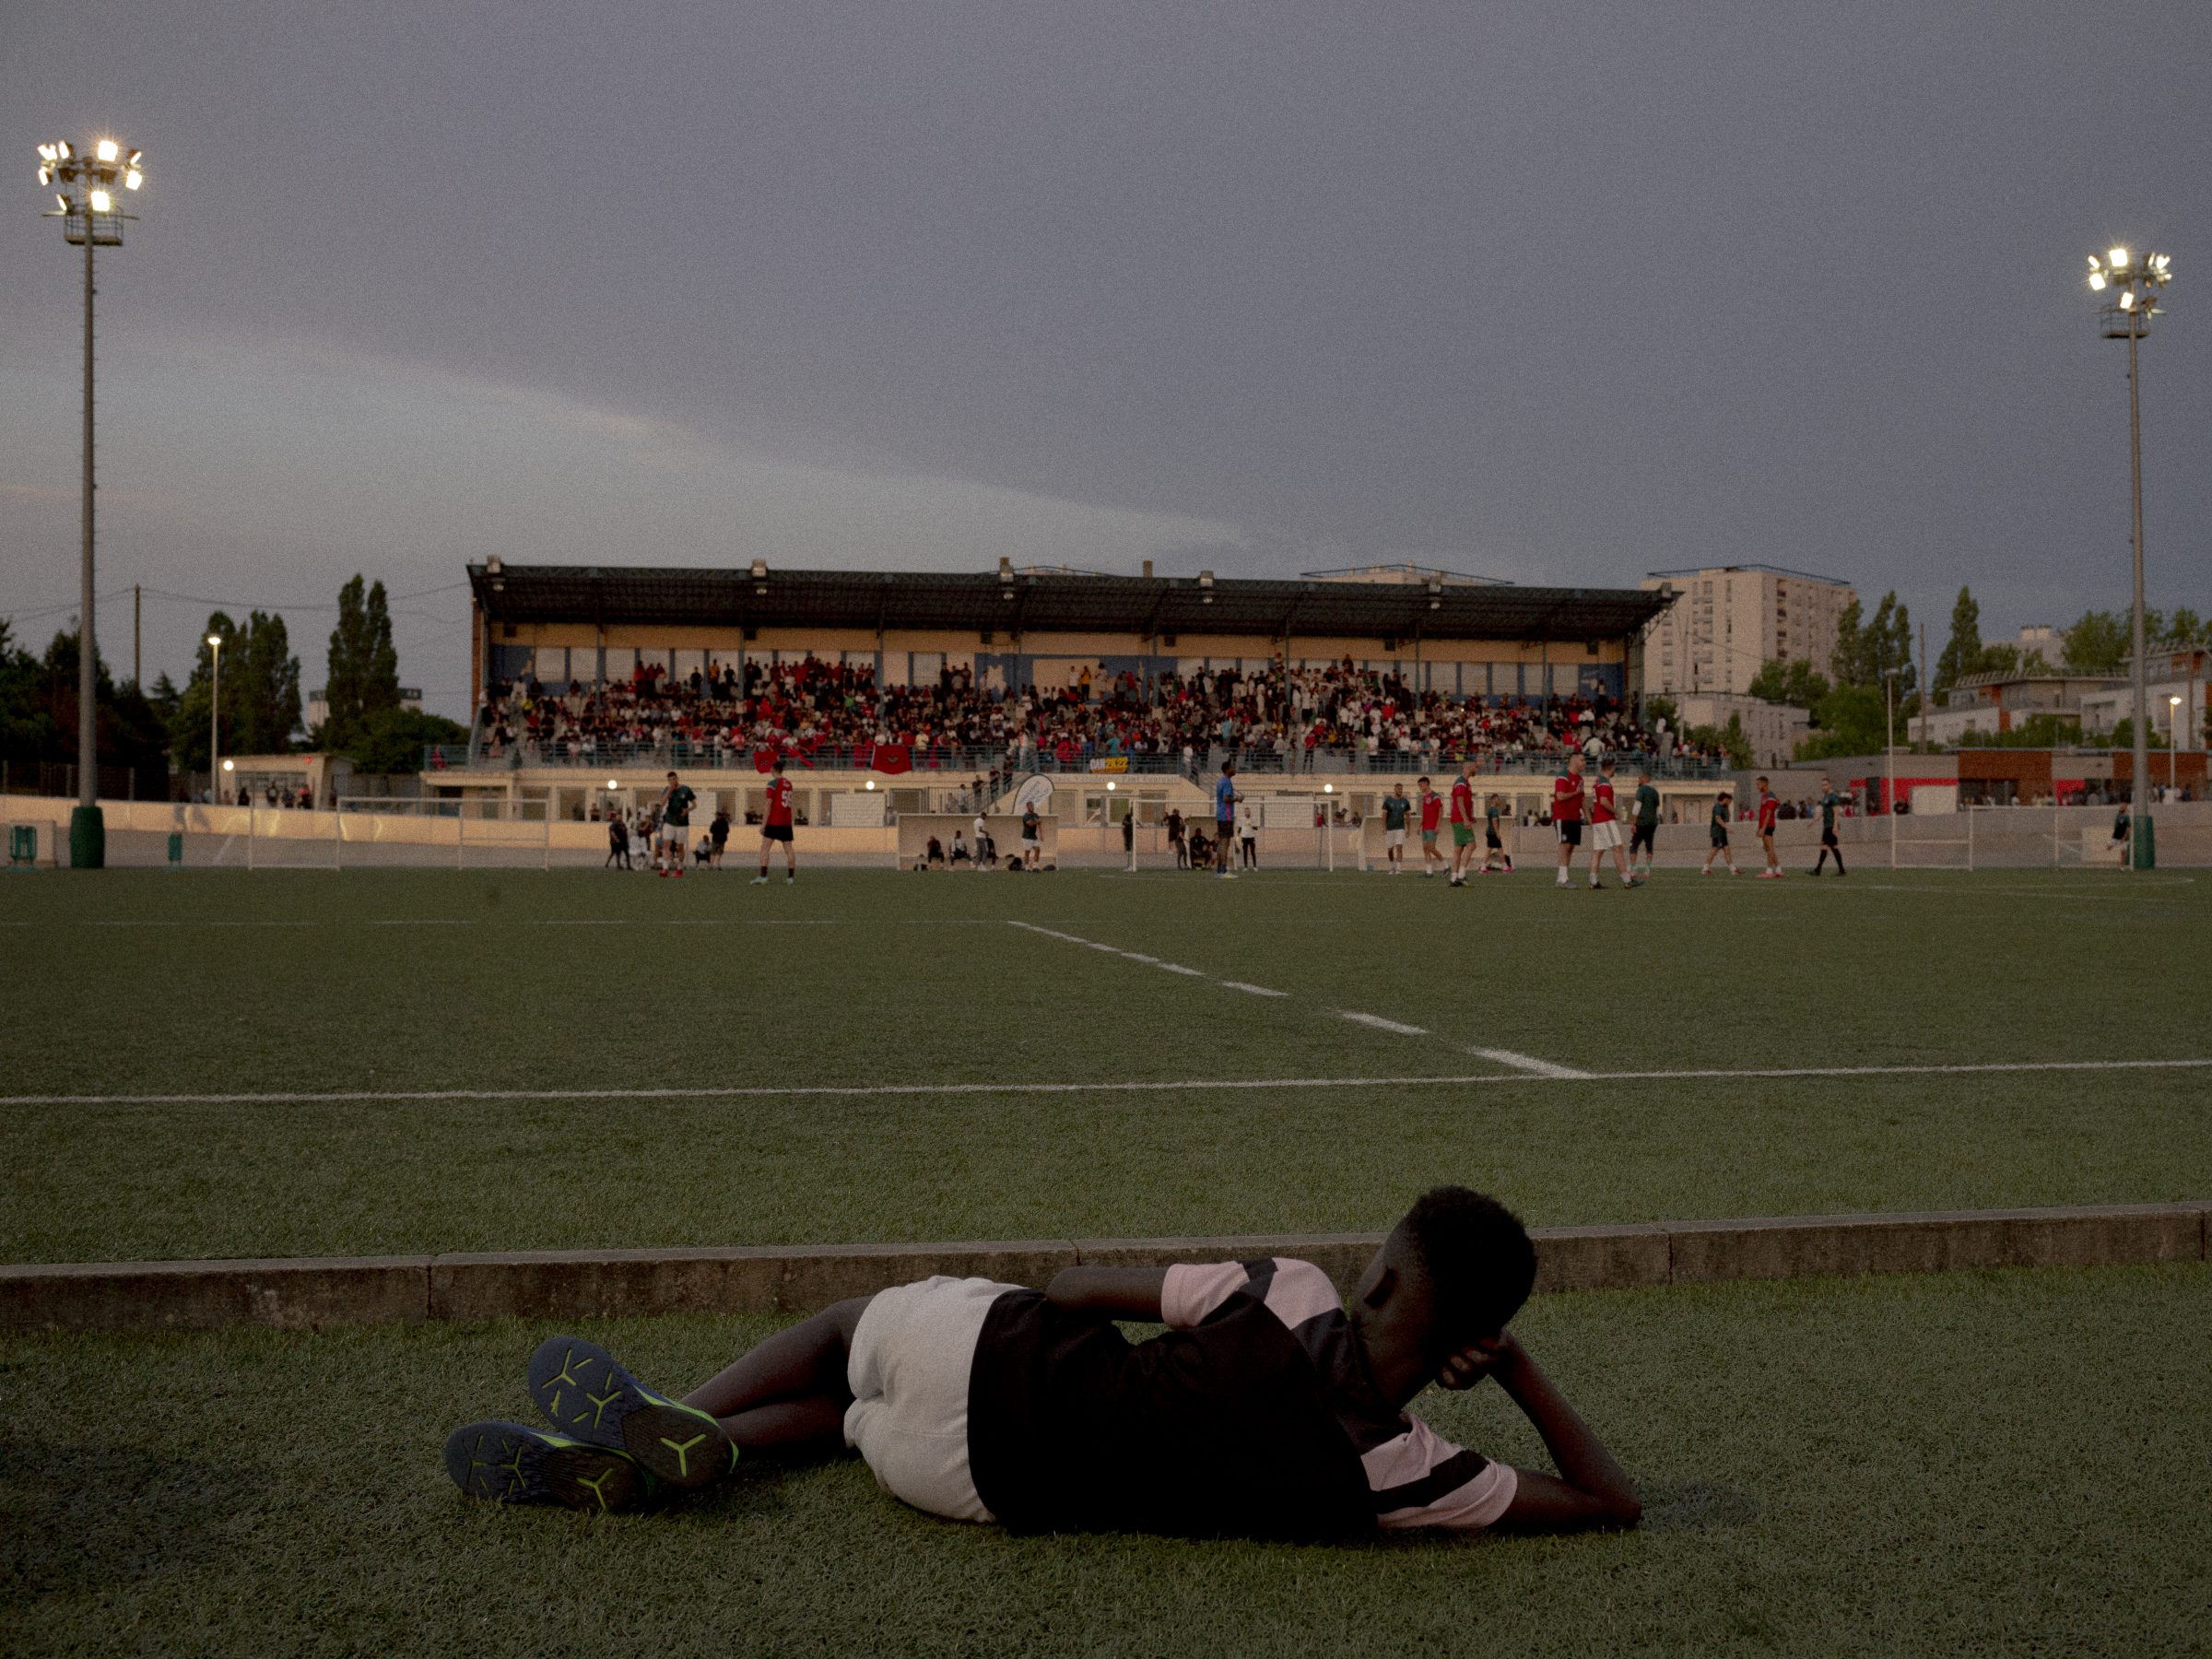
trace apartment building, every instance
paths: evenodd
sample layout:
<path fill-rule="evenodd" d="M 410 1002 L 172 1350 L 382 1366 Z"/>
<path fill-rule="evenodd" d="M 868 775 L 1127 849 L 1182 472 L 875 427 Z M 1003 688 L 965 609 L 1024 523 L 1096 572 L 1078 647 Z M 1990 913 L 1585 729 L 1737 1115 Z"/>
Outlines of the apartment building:
<path fill-rule="evenodd" d="M 1652 572 L 1641 584 L 1645 591 L 1672 592 L 1677 599 L 1651 626 L 1643 655 L 1643 685 L 1648 693 L 1744 693 L 1767 660 L 1809 660 L 1825 674 L 1836 642 L 1838 618 L 1857 597 L 1850 582 L 1759 563 Z"/>

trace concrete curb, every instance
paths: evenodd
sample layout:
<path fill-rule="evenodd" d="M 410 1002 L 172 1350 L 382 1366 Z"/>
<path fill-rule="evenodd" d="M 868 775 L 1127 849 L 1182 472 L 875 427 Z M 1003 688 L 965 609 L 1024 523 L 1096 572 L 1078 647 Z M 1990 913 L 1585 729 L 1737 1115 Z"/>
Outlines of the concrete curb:
<path fill-rule="evenodd" d="M 685 1312 L 796 1313 L 934 1273 L 1041 1285 L 1062 1267 L 1293 1255 L 1317 1263 L 1347 1289 L 1382 1235 L 1359 1234 L 513 1253 L 427 1256 L 0 1265 L 0 1330 L 141 1332 L 257 1325 L 282 1329 L 503 1318 L 566 1320 Z M 1752 1279 L 2006 1267 L 2129 1265 L 2212 1260 L 2212 1199 L 2171 1204 L 1713 1220 L 1536 1229 L 1539 1292 Z"/>

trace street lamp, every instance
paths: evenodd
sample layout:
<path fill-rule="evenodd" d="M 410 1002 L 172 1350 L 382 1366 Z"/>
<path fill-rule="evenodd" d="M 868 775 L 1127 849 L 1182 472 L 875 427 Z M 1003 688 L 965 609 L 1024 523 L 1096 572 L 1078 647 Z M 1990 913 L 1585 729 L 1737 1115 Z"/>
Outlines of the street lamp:
<path fill-rule="evenodd" d="M 65 241 L 85 249 L 84 296 L 81 591 L 78 737 L 79 799 L 71 822 L 71 865 L 79 869 L 104 865 L 104 821 L 98 805 L 96 717 L 97 688 L 94 581 L 94 260 L 96 247 L 122 245 L 124 221 L 135 218 L 117 206 L 118 192 L 135 193 L 143 185 L 142 152 L 109 137 L 78 147 L 64 140 L 39 145 L 39 183 L 53 192 L 57 206 L 43 216 L 62 219 Z"/>
<path fill-rule="evenodd" d="M 2127 867 L 2147 869 L 2155 861 L 2155 840 L 2147 812 L 2147 717 L 2140 428 L 2137 344 L 2160 309 L 2158 302 L 2171 277 L 2171 256 L 2155 253 L 2136 256 L 2126 246 L 2113 246 L 2102 257 L 2088 255 L 2088 284 L 2099 299 L 2103 337 L 2127 340 L 2133 521 L 2133 608 L 2134 697 L 2131 796 L 2131 841 Z"/>
<path fill-rule="evenodd" d="M 1897 677 L 1903 672 L 1902 666 L 1891 666 L 1882 670 L 1885 692 L 1887 734 L 1886 740 L 1886 794 L 1890 832 L 1890 868 L 1897 868 L 1898 836 L 1896 820 L 1897 806 L 1895 776 L 1894 689 Z"/>
<path fill-rule="evenodd" d="M 212 632 L 205 639 L 211 651 L 210 747 L 210 793 L 215 805 L 222 805 L 218 761 L 219 748 L 218 722 L 219 710 L 219 652 L 223 642 L 220 635 Z"/>
<path fill-rule="evenodd" d="M 2170 755 L 2170 800 L 2174 797 L 2178 784 L 2177 771 L 2179 752 L 2182 741 L 2181 720 L 2182 696 L 2172 694 L 2170 698 L 2169 747 Z"/>

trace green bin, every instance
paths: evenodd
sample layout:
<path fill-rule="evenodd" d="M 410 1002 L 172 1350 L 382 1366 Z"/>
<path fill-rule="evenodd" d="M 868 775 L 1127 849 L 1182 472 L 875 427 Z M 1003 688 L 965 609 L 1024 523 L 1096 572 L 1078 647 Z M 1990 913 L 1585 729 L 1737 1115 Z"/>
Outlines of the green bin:
<path fill-rule="evenodd" d="M 30 825 L 9 826 L 8 851 L 8 864 L 10 867 L 35 867 L 37 857 L 37 828 Z"/>
<path fill-rule="evenodd" d="M 182 866 L 184 837 L 182 831 L 171 831 L 167 838 L 167 860 L 169 868 L 179 868 Z"/>

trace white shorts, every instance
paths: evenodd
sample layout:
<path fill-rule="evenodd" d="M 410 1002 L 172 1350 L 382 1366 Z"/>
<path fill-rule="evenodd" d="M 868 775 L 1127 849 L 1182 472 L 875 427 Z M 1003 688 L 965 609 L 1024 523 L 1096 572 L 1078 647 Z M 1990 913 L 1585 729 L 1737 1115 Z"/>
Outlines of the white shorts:
<path fill-rule="evenodd" d="M 1616 821 L 1594 822 L 1591 827 L 1591 847 L 1599 852 L 1621 848 L 1623 844 L 1619 824 Z"/>
<path fill-rule="evenodd" d="M 1406 830 L 1384 830 L 1384 842 L 1386 850 L 1403 848 L 1406 843 Z"/>
<path fill-rule="evenodd" d="M 665 845 L 672 845 L 680 849 L 688 845 L 688 826 L 664 826 L 658 832 L 658 841 Z"/>
<path fill-rule="evenodd" d="M 986 1523 L 994 1520 L 976 1491 L 969 1462 L 968 1409 L 971 1372 L 981 1331 L 994 1301 L 1014 1287 L 986 1279 L 937 1277 L 877 1293 L 856 1324 L 848 1359 L 847 1382 L 855 1398 L 844 1416 L 844 1441 L 861 1453 L 882 1488 L 914 1508 L 954 1520 Z"/>

